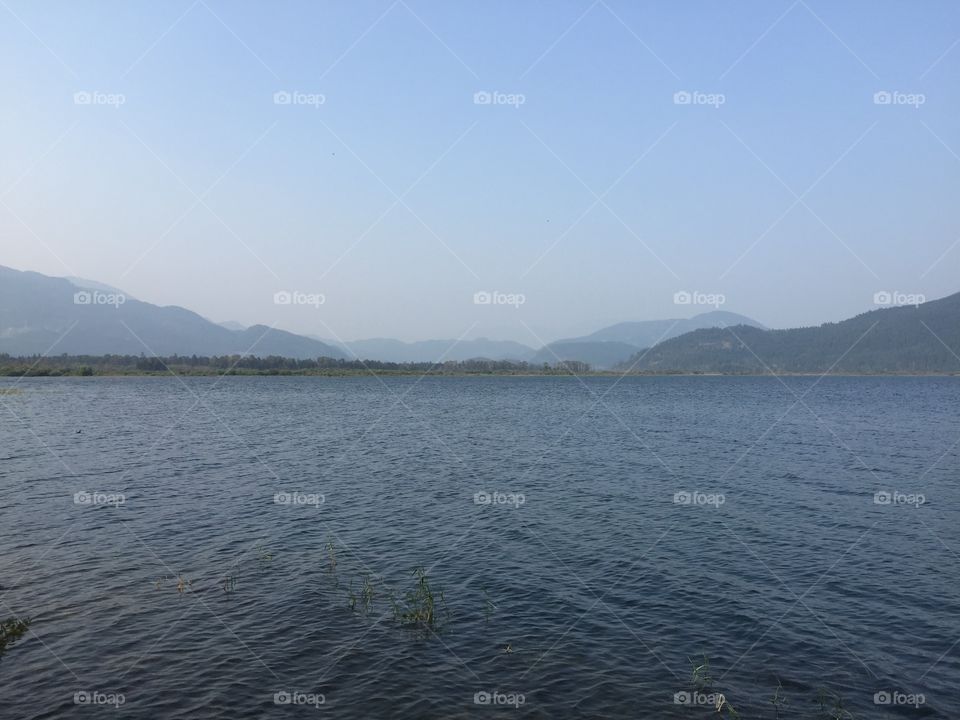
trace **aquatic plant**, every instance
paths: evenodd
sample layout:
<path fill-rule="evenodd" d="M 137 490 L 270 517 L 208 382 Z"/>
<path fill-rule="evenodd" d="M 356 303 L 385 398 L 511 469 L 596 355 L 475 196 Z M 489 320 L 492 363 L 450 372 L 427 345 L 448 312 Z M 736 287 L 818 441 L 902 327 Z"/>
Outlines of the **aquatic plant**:
<path fill-rule="evenodd" d="M 485 622 L 489 622 L 496 608 L 495 604 L 492 601 L 485 587 L 481 587 L 484 597 L 484 614 Z"/>
<path fill-rule="evenodd" d="M 361 589 L 361 599 L 365 612 L 368 612 L 372 608 L 375 594 L 374 585 L 369 576 L 365 575 L 363 578 L 363 585 Z"/>
<path fill-rule="evenodd" d="M 178 573 L 177 578 L 177 592 L 182 594 L 188 589 L 192 589 L 192 580 L 183 577 L 182 573 Z"/>
<path fill-rule="evenodd" d="M 28 617 L 23 618 L 12 618 L 0 622 L 0 656 L 22 636 L 29 628 L 33 621 Z"/>
<path fill-rule="evenodd" d="M 337 563 L 336 550 L 336 543 L 331 539 L 329 539 L 325 546 L 327 551 L 329 564 L 330 568 L 330 572 L 335 572 Z"/>
<path fill-rule="evenodd" d="M 817 693 L 817 701 L 821 715 L 832 720 L 854 720 L 854 715 L 844 708 L 842 696 L 824 688 L 820 688 Z"/>
<path fill-rule="evenodd" d="M 774 707 L 776 720 L 780 719 L 783 708 L 788 704 L 783 694 L 782 685 L 778 677 L 777 682 L 777 687 L 771 700 L 770 701 Z"/>
<path fill-rule="evenodd" d="M 704 654 L 702 663 L 698 665 L 693 659 L 689 659 L 692 667 L 692 682 L 697 689 L 702 690 L 712 687 L 714 680 L 711 673 L 710 662 L 708 657 Z"/>
<path fill-rule="evenodd" d="M 348 607 L 352 612 L 356 611 L 356 607 L 358 598 L 357 597 L 353 590 L 353 581 L 351 580 L 347 593 L 348 601 Z"/>
<path fill-rule="evenodd" d="M 256 544 L 256 548 L 258 555 L 258 561 L 262 563 L 273 559 L 273 553 L 266 548 L 260 543 Z"/>
<path fill-rule="evenodd" d="M 225 593 L 230 593 L 234 592 L 236 588 L 237 580 L 236 576 L 231 575 L 227 575 L 222 582 L 222 586 Z"/>
<path fill-rule="evenodd" d="M 0 396 L 11 396 L 23 394 L 23 390 L 19 388 L 0 388 Z"/>
<path fill-rule="evenodd" d="M 416 579 L 416 584 L 413 590 L 408 591 L 399 603 L 391 594 L 395 621 L 404 627 L 418 628 L 433 631 L 441 625 L 441 613 L 446 619 L 449 615 L 442 590 L 434 590 L 431 586 L 425 569 L 421 566 L 413 570 L 413 575 Z"/>
<path fill-rule="evenodd" d="M 723 693 L 719 693 L 716 697 L 716 712 L 724 714 L 730 720 L 738 720 L 742 716 L 729 703 Z"/>

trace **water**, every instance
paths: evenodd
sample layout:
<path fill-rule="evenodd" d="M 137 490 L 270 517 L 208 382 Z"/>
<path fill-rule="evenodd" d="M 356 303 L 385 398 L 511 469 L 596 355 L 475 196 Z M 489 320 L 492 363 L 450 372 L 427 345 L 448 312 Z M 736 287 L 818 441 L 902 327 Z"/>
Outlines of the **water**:
<path fill-rule="evenodd" d="M 773 718 L 777 682 L 788 702 L 783 718 L 823 717 L 815 700 L 821 687 L 838 694 L 856 717 L 959 717 L 960 713 L 960 524 L 958 500 L 960 378 L 587 378 L 231 378 L 24 379 L 0 399 L 0 617 L 30 615 L 33 630 L 0 660 L 0 718 L 109 717 L 138 718 L 459 717 L 718 717 L 711 707 L 677 705 L 674 693 L 692 691 L 690 658 L 709 656 L 714 685 L 744 717 Z M 412 632 L 396 626 L 383 588 L 412 589 L 417 565 L 443 590 L 450 617 L 437 634 Z M 365 575 L 379 576 L 372 608 L 348 608 L 350 586 L 358 594 Z M 874 694 L 885 690 L 924 696 L 919 708 L 874 704 Z M 77 492 L 125 495 L 122 506 L 74 503 Z M 75 705 L 75 692 L 95 691 L 121 706 Z M 314 494 L 315 505 L 276 504 L 280 492 Z M 874 503 L 878 490 L 923 495 L 886 504 Z M 315 705 L 274 704 L 283 691 Z M 476 704 L 475 694 L 497 691 L 500 704 Z M 330 570 L 327 542 L 336 544 L 336 571 Z M 474 495 L 486 492 L 497 500 L 479 505 Z M 193 583 L 178 593 L 177 573 Z"/>

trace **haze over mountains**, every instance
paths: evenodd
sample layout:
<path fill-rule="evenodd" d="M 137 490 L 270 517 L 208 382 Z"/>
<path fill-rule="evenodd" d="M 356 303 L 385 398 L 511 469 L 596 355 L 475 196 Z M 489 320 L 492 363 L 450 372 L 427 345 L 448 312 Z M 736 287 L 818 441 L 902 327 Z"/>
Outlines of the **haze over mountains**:
<path fill-rule="evenodd" d="M 887 372 L 920 373 L 960 373 L 960 292 L 947 297 L 919 304 L 877 309 L 840 322 L 811 327 L 781 330 L 764 330 L 748 326 L 702 329 L 665 341 L 621 364 L 621 370 L 630 367 L 637 371 L 737 373 L 864 373 Z"/>
<path fill-rule="evenodd" d="M 50 277 L 35 272 L 23 272 L 0 266 L 0 352 L 13 355 L 54 354 L 210 355 L 239 354 L 279 355 L 298 358 L 346 357 L 339 349 L 313 339 L 263 326 L 255 326 L 242 330 L 230 330 L 186 309 L 174 306 L 162 307 L 139 301 L 108 286 L 89 281 Z"/>
<path fill-rule="evenodd" d="M 564 340 L 539 349 L 516 342 L 481 338 L 469 340 L 444 339 L 409 342 L 386 338 L 340 342 L 295 334 L 261 325 L 246 327 L 235 321 L 214 323 L 193 312 L 177 306 L 162 307 L 143 302 L 111 286 L 80 278 L 57 278 L 0 266 L 0 352 L 12 355 L 54 354 L 213 355 L 241 354 L 272 355 L 301 359 L 322 357 L 368 359 L 392 362 L 431 362 L 480 358 L 554 364 L 559 360 L 581 360 L 600 370 L 612 367 L 648 345 L 693 329 L 743 323 L 759 327 L 758 323 L 744 316 L 723 312 L 709 312 L 687 319 L 619 323 L 583 337 Z"/>
<path fill-rule="evenodd" d="M 0 354 L 14 355 L 244 355 L 372 360 L 403 363 L 483 359 L 554 365 L 561 361 L 583 361 L 593 368 L 659 372 L 753 373 L 778 372 L 960 372 L 960 293 L 923 304 L 874 310 L 840 322 L 787 330 L 768 330 L 748 317 L 724 311 L 706 312 L 687 319 L 628 322 L 612 325 L 585 336 L 561 340 L 537 349 L 516 342 L 485 339 L 408 342 L 385 338 L 341 343 L 308 337 L 260 325 L 245 327 L 236 322 L 214 323 L 193 312 L 177 306 L 162 307 L 139 301 L 112 287 L 92 281 L 52 277 L 0 267 Z"/>
<path fill-rule="evenodd" d="M 762 328 L 760 324 L 748 317 L 727 311 L 713 311 L 699 314 L 689 319 L 677 319 L 625 322 L 606 327 L 586 336 L 560 340 L 547 345 L 532 356 L 529 361 L 536 363 L 553 363 L 559 360 L 577 360 L 589 363 L 592 367 L 605 369 L 613 367 L 639 350 L 651 347 L 663 341 L 697 329 L 745 325 Z"/>

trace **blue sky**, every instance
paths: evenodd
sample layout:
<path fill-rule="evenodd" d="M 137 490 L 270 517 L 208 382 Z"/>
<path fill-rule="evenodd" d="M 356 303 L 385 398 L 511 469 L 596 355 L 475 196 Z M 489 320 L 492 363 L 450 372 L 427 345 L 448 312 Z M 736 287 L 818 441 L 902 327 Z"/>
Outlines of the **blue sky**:
<path fill-rule="evenodd" d="M 960 4 L 949 2 L 483 2 L 23 2 L 0 2 L 0 144 L 0 264 L 57 275 L 78 275 L 113 284 L 146 301 L 186 306 L 214 319 L 266 324 L 330 338 L 498 336 L 532 344 L 583 333 L 617 321 L 686 316 L 713 308 L 675 305 L 677 291 L 723 294 L 725 307 L 775 327 L 817 324 L 870 310 L 878 290 L 922 293 L 931 299 L 960 290 L 960 126 Z M 279 289 L 324 294 L 323 306 L 277 306 L 272 298 Z M 474 305 L 473 295 L 482 290 L 524 295 L 522 306 Z M 504 102 L 477 105 L 474 94 L 487 92 Z M 296 93 L 291 104 L 275 104 L 277 92 Z"/>

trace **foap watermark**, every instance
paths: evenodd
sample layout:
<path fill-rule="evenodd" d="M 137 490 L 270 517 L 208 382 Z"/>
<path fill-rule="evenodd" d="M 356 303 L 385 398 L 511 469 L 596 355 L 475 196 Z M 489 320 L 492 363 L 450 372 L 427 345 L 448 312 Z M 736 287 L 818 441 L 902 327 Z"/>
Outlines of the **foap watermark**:
<path fill-rule="evenodd" d="M 318 93 L 307 93 L 295 90 L 291 91 L 282 90 L 273 93 L 273 103 L 276 105 L 284 105 L 307 106 L 317 109 L 326 103 L 326 95 Z"/>
<path fill-rule="evenodd" d="M 483 490 L 474 494 L 474 503 L 477 505 L 500 505 L 517 508 L 525 504 L 526 500 L 524 493 L 508 493 L 496 491 L 490 492 Z"/>
<path fill-rule="evenodd" d="M 307 506 L 312 506 L 317 508 L 321 505 L 325 503 L 325 496 L 320 493 L 316 493 L 288 492 L 282 491 L 274 494 L 274 503 L 278 505 Z"/>
<path fill-rule="evenodd" d="M 518 308 L 526 302 L 526 295 L 519 293 L 506 293 L 494 290 L 495 291 L 476 291 L 473 296 L 473 301 L 475 305 L 506 305 Z"/>
<path fill-rule="evenodd" d="M 105 505 L 107 506 L 118 507 L 125 504 L 126 501 L 124 493 L 108 493 L 96 491 L 91 492 L 87 491 L 79 491 L 74 493 L 73 498 L 74 505 L 101 506 Z"/>
<path fill-rule="evenodd" d="M 526 96 L 519 93 L 506 93 L 498 91 L 478 91 L 473 94 L 473 103 L 476 105 L 504 105 L 518 108 L 526 102 Z"/>
<path fill-rule="evenodd" d="M 891 291 L 882 290 L 874 293 L 873 300 L 875 305 L 888 307 L 912 305 L 917 306 L 926 302 L 925 295 L 918 293 L 908 293 L 895 290 Z"/>
<path fill-rule="evenodd" d="M 694 490 L 693 492 L 683 491 L 674 492 L 673 499 L 674 504 L 683 505 L 706 506 L 719 507 L 725 503 L 725 495 L 721 493 L 707 493 Z"/>
<path fill-rule="evenodd" d="M 908 706 L 917 709 L 926 702 L 925 695 L 921 693 L 906 693 L 895 690 L 883 690 L 875 693 L 873 697 L 873 701 L 875 705 L 895 706 Z"/>
<path fill-rule="evenodd" d="M 891 491 L 883 490 L 875 492 L 873 502 L 877 505 L 899 505 L 912 506 L 917 508 L 921 505 L 925 504 L 926 500 L 925 495 L 921 493 L 905 493 L 895 490 Z"/>
<path fill-rule="evenodd" d="M 722 707 L 726 702 L 725 696 L 721 693 L 707 693 L 699 691 L 679 691 L 674 694 L 674 704 L 689 706 L 707 706 L 718 709 Z"/>
<path fill-rule="evenodd" d="M 91 305 L 95 306 L 110 305 L 117 308 L 127 302 L 124 293 L 104 292 L 97 290 L 83 290 L 74 293 L 73 298 L 74 305 Z"/>
<path fill-rule="evenodd" d="M 718 108 L 726 102 L 725 94 L 719 93 L 706 93 L 694 90 L 694 91 L 681 90 L 673 93 L 673 103 L 676 105 L 703 105 Z"/>
<path fill-rule="evenodd" d="M 126 102 L 126 98 L 124 94 L 120 93 L 108 93 L 100 91 L 78 91 L 73 94 L 73 101 L 75 105 L 88 105 L 111 106 L 117 109 Z"/>
<path fill-rule="evenodd" d="M 309 293 L 296 290 L 282 290 L 274 293 L 273 298 L 274 305 L 299 305 L 312 306 L 318 308 L 326 302 L 325 295 L 320 293 Z"/>
<path fill-rule="evenodd" d="M 673 302 L 677 305 L 707 305 L 717 308 L 726 303 L 726 299 L 725 295 L 718 293 L 708 293 L 697 291 L 689 291 L 681 290 L 673 294 Z"/>
<path fill-rule="evenodd" d="M 904 105 L 911 106 L 917 109 L 926 102 L 926 96 L 921 93 L 907 93 L 899 91 L 892 91 L 882 90 L 874 93 L 872 102 L 876 105 Z"/>
<path fill-rule="evenodd" d="M 475 692 L 473 700 L 475 705 L 496 706 L 508 706 L 518 708 L 525 704 L 525 694 L 517 692 L 503 692 L 498 690 L 488 691 L 483 690 Z"/>
<path fill-rule="evenodd" d="M 317 709 L 326 702 L 325 695 L 318 693 L 307 693 L 296 691 L 288 691 L 283 690 L 273 693 L 273 701 L 275 705 L 285 705 L 312 706 Z"/>
<path fill-rule="evenodd" d="M 110 706 L 117 708 L 125 704 L 126 701 L 124 693 L 118 693 L 106 692 L 95 690 L 84 690 L 74 692 L 73 701 L 75 705 L 84 705 L 91 706 L 95 705 Z"/>

